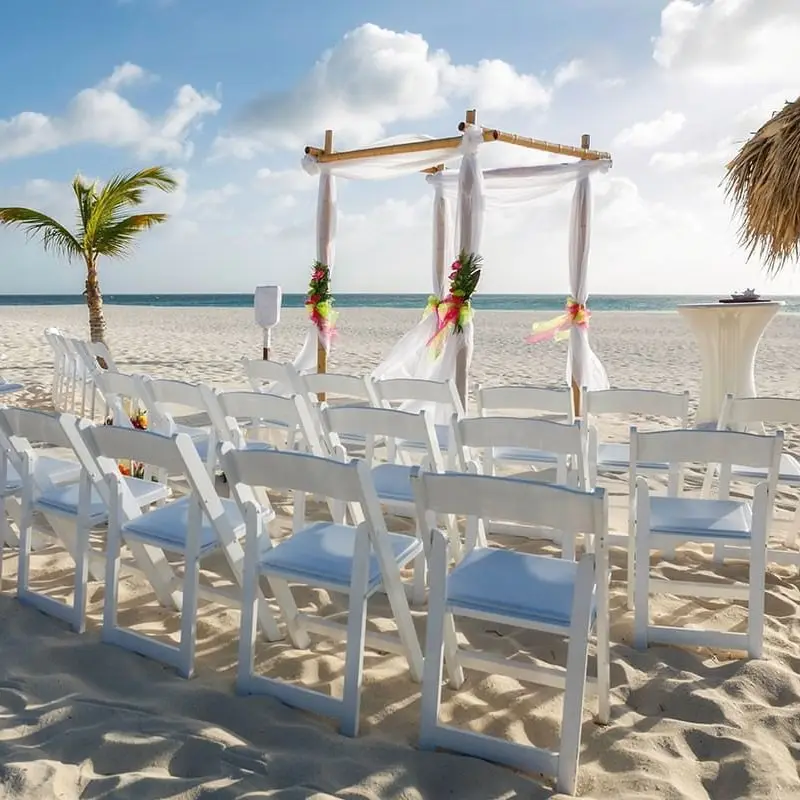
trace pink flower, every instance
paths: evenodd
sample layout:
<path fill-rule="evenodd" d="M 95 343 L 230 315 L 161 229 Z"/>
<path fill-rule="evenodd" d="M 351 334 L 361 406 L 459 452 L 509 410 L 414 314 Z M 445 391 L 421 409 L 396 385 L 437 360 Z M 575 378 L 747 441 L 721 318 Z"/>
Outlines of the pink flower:
<path fill-rule="evenodd" d="M 461 269 L 462 265 L 459 260 L 455 260 L 451 265 L 451 267 L 452 273 L 456 273 Z"/>
<path fill-rule="evenodd" d="M 312 275 L 312 279 L 318 281 L 318 280 L 322 280 L 325 276 L 325 271 L 320 269 L 316 269 Z"/>

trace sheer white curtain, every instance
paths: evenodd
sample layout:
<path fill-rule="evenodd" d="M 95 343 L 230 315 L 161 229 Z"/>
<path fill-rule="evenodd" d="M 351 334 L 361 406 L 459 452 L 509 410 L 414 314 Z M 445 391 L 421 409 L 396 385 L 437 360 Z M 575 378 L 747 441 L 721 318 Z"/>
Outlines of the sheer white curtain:
<path fill-rule="evenodd" d="M 447 270 L 452 262 L 456 251 L 463 249 L 474 253 L 479 246 L 484 214 L 483 181 L 478 162 L 478 149 L 483 139 L 480 129 L 468 125 L 456 154 L 462 157 L 454 195 L 458 200 L 455 236 L 450 233 L 449 175 L 443 171 L 430 175 L 427 179 L 434 189 L 433 222 L 433 291 L 437 299 L 443 299 L 448 292 Z M 457 336 L 446 334 L 441 349 L 428 346 L 438 329 L 438 318 L 435 308 L 429 307 L 419 322 L 397 342 L 385 359 L 371 374 L 377 380 L 393 378 L 420 378 L 440 381 L 456 377 L 459 362 L 467 368 L 471 358 L 473 338 L 473 326 L 471 322 L 465 327 L 463 335 Z M 437 409 L 437 422 L 448 421 L 439 419 L 446 410 Z"/>
<path fill-rule="evenodd" d="M 305 156 L 302 163 L 304 170 L 311 175 L 319 175 L 319 187 L 316 226 L 316 238 L 317 260 L 330 267 L 332 283 L 334 255 L 334 246 L 337 224 L 336 177 L 359 180 L 380 180 L 418 172 L 436 165 L 446 163 L 461 156 L 461 148 L 452 146 L 407 153 L 393 153 L 376 156 L 367 155 L 361 158 L 320 163 L 314 156 Z M 293 363 L 300 372 L 315 372 L 317 367 L 317 340 L 329 351 L 330 341 L 319 333 L 316 327 L 309 321 L 309 329 L 300 352 Z M 399 144 L 430 141 L 432 137 L 403 135 L 375 142 L 369 147 L 381 147 Z"/>
<path fill-rule="evenodd" d="M 522 206 L 560 190 L 573 183 L 585 193 L 585 201 L 573 205 L 570 222 L 569 269 L 571 292 L 579 302 L 586 304 L 588 255 L 591 205 L 589 179 L 594 174 L 607 172 L 611 161 L 599 160 L 483 170 L 479 193 L 487 208 L 506 208 Z M 436 318 L 430 314 L 423 317 L 392 349 L 386 358 L 373 373 L 375 378 L 414 377 L 442 380 L 455 375 L 459 341 L 446 346 L 437 360 L 427 348 L 427 343 L 436 331 Z M 446 292 L 444 269 L 452 262 L 453 252 L 444 248 L 442 243 L 447 241 L 450 203 L 460 197 L 464 174 L 460 169 L 447 172 L 441 171 L 427 177 L 427 181 L 434 189 L 433 227 L 434 231 L 434 293 L 441 299 Z M 575 381 L 590 388 L 602 388 L 608 384 L 604 369 L 590 347 L 588 330 L 574 327 L 570 337 L 570 355 L 568 361 L 568 382 L 572 363 L 576 365 Z M 480 248 L 483 207 L 478 214 L 472 214 L 466 225 L 461 224 L 461 216 L 470 206 L 465 203 L 459 206 L 456 250 L 466 247 L 474 252 Z M 467 361 L 471 360 L 474 328 L 471 324 L 460 344 L 465 345 Z M 443 271 L 437 276 L 437 266 Z"/>
<path fill-rule="evenodd" d="M 569 280 L 572 297 L 582 306 L 586 306 L 588 299 L 588 263 L 591 227 L 591 189 L 589 173 L 578 177 L 573 196 L 570 219 L 569 256 Z M 588 325 L 581 326 L 572 325 L 569 332 L 569 346 L 567 364 L 567 383 L 574 381 L 579 388 L 585 387 L 591 390 L 609 389 L 609 381 L 604 367 L 590 346 Z"/>

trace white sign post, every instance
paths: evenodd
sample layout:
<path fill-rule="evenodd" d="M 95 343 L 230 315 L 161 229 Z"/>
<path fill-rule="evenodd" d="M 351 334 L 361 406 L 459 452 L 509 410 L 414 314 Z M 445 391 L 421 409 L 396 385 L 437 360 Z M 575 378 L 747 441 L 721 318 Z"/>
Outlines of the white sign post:
<path fill-rule="evenodd" d="M 269 360 L 272 328 L 279 324 L 282 299 L 282 291 L 279 285 L 256 286 L 254 298 L 254 307 L 256 323 L 262 327 L 264 336 L 263 341 L 263 360 Z"/>

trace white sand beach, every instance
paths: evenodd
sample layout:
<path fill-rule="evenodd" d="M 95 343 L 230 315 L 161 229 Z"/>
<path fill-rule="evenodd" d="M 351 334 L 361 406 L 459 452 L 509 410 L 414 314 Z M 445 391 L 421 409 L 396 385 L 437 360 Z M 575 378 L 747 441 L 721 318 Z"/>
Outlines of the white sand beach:
<path fill-rule="evenodd" d="M 360 738 L 344 739 L 331 721 L 294 710 L 267 698 L 237 697 L 234 692 L 239 614 L 216 606 L 201 606 L 198 624 L 198 677 L 186 682 L 159 664 L 98 642 L 104 587 L 90 583 L 88 632 L 81 636 L 13 599 L 17 558 L 8 555 L 0 604 L 0 798 L 35 800 L 86 798 L 314 798 L 505 800 L 561 797 L 539 779 L 474 759 L 416 749 L 420 693 L 398 656 L 367 652 Z M 585 708 L 578 793 L 594 800 L 800 798 L 800 580 L 797 566 L 768 566 L 764 659 L 754 660 L 721 651 L 652 646 L 644 653 L 630 647 L 632 614 L 625 607 L 624 552 L 612 551 L 611 638 L 612 715 L 609 726 L 597 726 Z M 239 358 L 261 356 L 261 335 L 250 309 L 181 309 L 108 306 L 109 344 L 122 370 L 231 386 L 244 383 Z M 592 319 L 592 342 L 614 386 L 698 391 L 701 375 L 698 350 L 684 322 L 674 313 L 596 313 Z M 443 690 L 443 715 L 473 729 L 552 747 L 560 709 L 559 694 L 502 677 L 472 674 L 461 691 Z M 472 380 L 487 383 L 563 384 L 565 344 L 526 345 L 530 314 L 482 311 L 477 318 Z M 51 355 L 41 334 L 46 325 L 86 336 L 86 310 L 81 307 L 0 307 L 0 375 L 27 385 L 18 402 L 46 409 L 50 403 Z M 366 373 L 416 319 L 419 312 L 382 309 L 342 309 L 331 371 Z M 298 653 L 284 643 L 258 645 L 258 670 L 318 688 L 341 689 L 344 648 L 328 641 L 316 641 L 309 652 Z M 800 397 L 800 316 L 780 315 L 768 329 L 760 349 L 756 380 L 762 394 Z M 741 631 L 746 611 L 734 602 L 663 597 L 653 600 L 653 614 L 662 624 L 699 624 Z M 147 585 L 128 577 L 120 589 L 123 622 L 173 641 L 178 633 L 175 615 L 158 606 Z M 473 623 L 464 628 L 471 643 L 511 655 L 520 650 L 551 648 L 551 642 L 526 632 Z M 71 562 L 66 554 L 52 548 L 34 557 L 36 578 L 64 597 L 71 591 Z M 304 311 L 288 309 L 274 337 L 274 359 L 294 356 L 305 332 Z M 710 560 L 699 549 L 685 548 L 672 561 L 654 565 L 655 573 L 711 575 Z M 611 529 L 626 530 L 627 481 L 620 478 L 601 480 L 611 494 Z M 327 615 L 343 613 L 343 605 L 322 591 L 300 593 L 301 604 Z M 778 531 L 785 528 L 798 499 L 795 493 L 780 492 Z M 391 625 L 380 598 L 371 604 L 370 625 Z M 731 560 L 719 570 L 727 577 L 745 578 L 748 565 Z M 604 429 L 611 436 L 626 434 L 622 420 Z M 800 448 L 800 431 L 788 430 L 789 447 Z M 424 634 L 424 611 L 413 610 L 419 634 Z"/>

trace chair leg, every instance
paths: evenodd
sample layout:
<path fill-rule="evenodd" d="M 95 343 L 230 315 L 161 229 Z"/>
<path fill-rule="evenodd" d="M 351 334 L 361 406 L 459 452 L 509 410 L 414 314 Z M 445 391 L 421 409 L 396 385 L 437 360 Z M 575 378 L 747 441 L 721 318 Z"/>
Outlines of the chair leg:
<path fill-rule="evenodd" d="M 438 726 L 438 717 L 441 700 L 441 689 L 443 668 L 447 569 L 447 547 L 442 535 L 437 531 L 433 537 L 431 549 L 431 572 L 432 576 L 428 608 L 422 692 L 419 745 L 421 749 L 430 750 L 436 747 L 436 730 Z"/>
<path fill-rule="evenodd" d="M 600 545 L 596 554 L 595 585 L 597 607 L 596 612 L 597 683 L 598 701 L 598 714 L 597 721 L 601 724 L 608 724 L 610 717 L 610 621 L 609 592 L 608 555 L 605 542 L 599 536 Z"/>
<path fill-rule="evenodd" d="M 591 601 L 595 580 L 594 559 L 584 556 L 578 567 L 569 636 L 561 733 L 558 761 L 557 790 L 571 795 L 575 793 L 579 756 L 588 653 L 588 642 L 591 623 Z"/>
<path fill-rule="evenodd" d="M 765 543 L 756 544 L 750 549 L 749 572 L 748 625 L 747 630 L 748 654 L 751 658 L 763 658 L 763 640 L 765 597 L 765 579 L 767 555 Z"/>
<path fill-rule="evenodd" d="M 183 606 L 181 611 L 180 654 L 179 674 L 183 677 L 189 679 L 193 676 L 196 645 L 197 614 L 198 608 L 199 558 L 196 554 L 186 555 L 183 588 Z"/>
<path fill-rule="evenodd" d="M 297 649 L 305 650 L 309 648 L 311 644 L 308 633 L 300 620 L 300 615 L 288 582 L 276 576 L 269 576 L 268 581 L 280 608 L 281 612 L 285 619 L 290 640 Z"/>
<path fill-rule="evenodd" d="M 340 731 L 343 735 L 353 737 L 358 736 L 366 627 L 367 601 L 371 547 L 368 533 L 365 528 L 360 528 L 357 533 L 349 598 L 344 688 L 340 724 Z"/>
<path fill-rule="evenodd" d="M 650 567 L 650 542 L 649 531 L 637 527 L 635 538 L 634 601 L 634 646 L 639 649 L 646 649 L 648 645 Z"/>
<path fill-rule="evenodd" d="M 74 629 L 79 633 L 84 633 L 86 628 L 86 612 L 88 588 L 89 567 L 90 525 L 87 519 L 78 519 L 76 527 L 76 544 L 74 596 Z"/>
<path fill-rule="evenodd" d="M 117 626 L 117 611 L 119 591 L 121 536 L 119 521 L 119 512 L 120 500 L 117 492 L 112 492 L 110 499 L 108 528 L 106 542 L 105 592 L 101 638 L 108 640 L 113 637 L 113 633 Z"/>
<path fill-rule="evenodd" d="M 627 606 L 628 610 L 633 610 L 634 606 L 634 590 L 636 558 L 635 544 L 636 522 L 635 514 L 636 514 L 635 502 L 631 499 L 629 506 L 629 518 L 627 548 L 627 592 L 626 596 Z"/>

